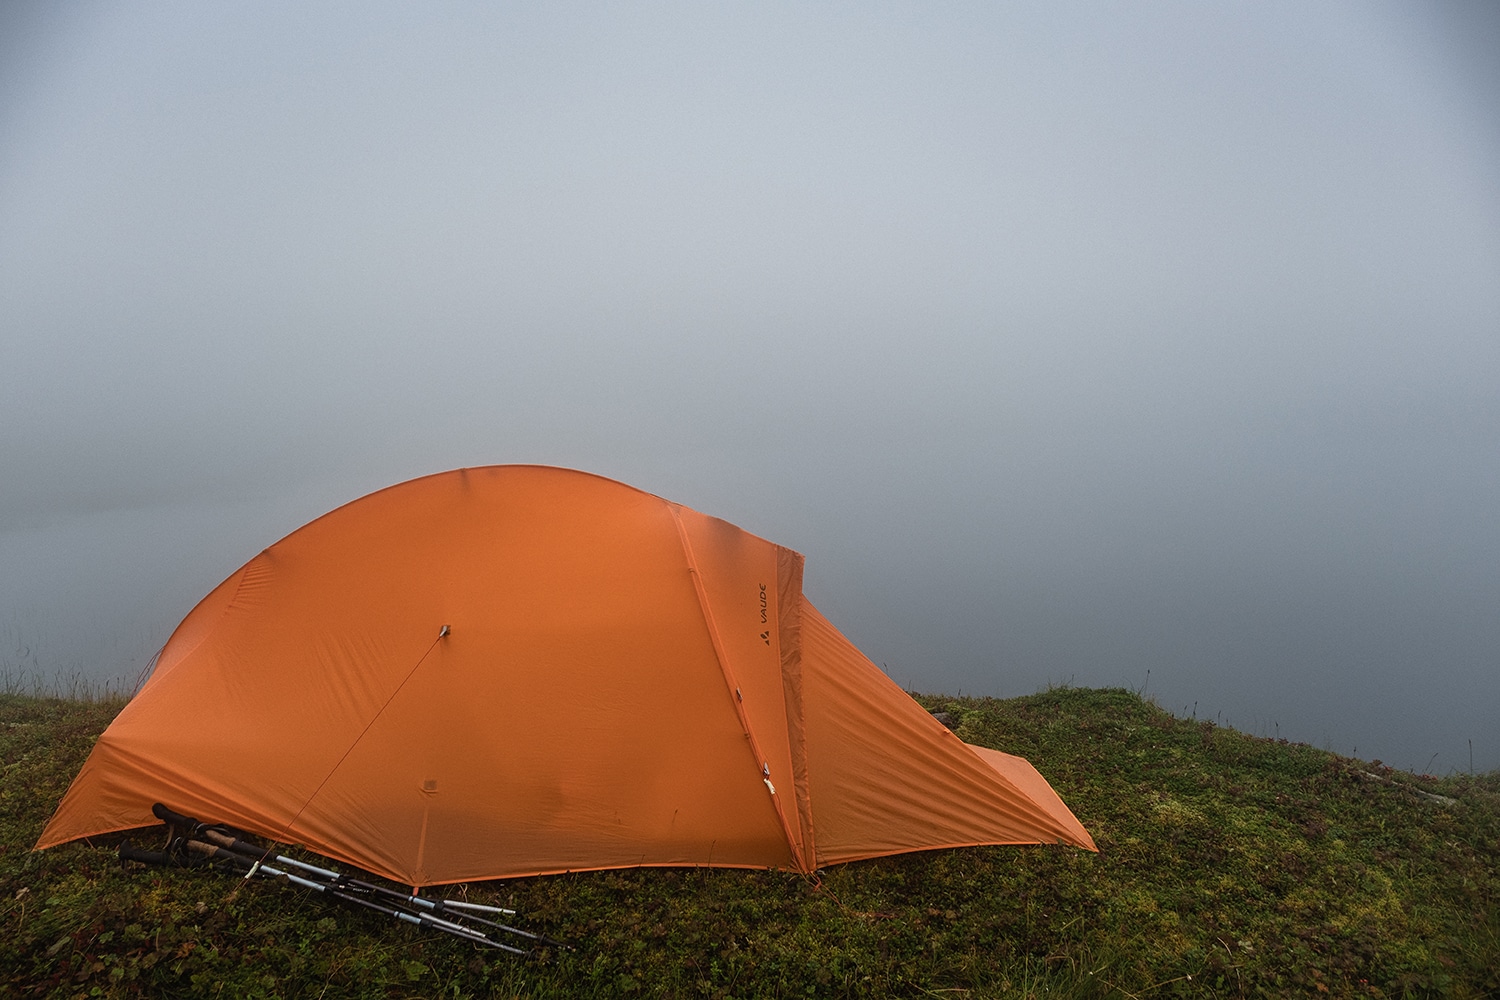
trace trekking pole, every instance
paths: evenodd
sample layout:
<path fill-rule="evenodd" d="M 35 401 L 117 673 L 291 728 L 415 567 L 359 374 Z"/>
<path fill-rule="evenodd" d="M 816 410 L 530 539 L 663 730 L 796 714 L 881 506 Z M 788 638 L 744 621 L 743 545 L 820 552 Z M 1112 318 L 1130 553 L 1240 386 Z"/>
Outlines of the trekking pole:
<path fill-rule="evenodd" d="M 461 910 L 452 914 L 454 917 L 489 926 L 505 932 L 544 944 L 563 949 L 572 950 L 574 946 L 542 934 L 507 925 L 499 922 L 476 916 Z M 436 913 L 446 914 L 456 907 L 466 908 L 471 907 L 480 908 L 482 904 L 469 904 L 449 899 L 425 900 L 420 897 L 407 897 L 413 905 L 417 905 Z M 512 913 L 516 912 L 497 907 L 481 907 L 485 911 L 498 911 L 502 913 Z"/>
<path fill-rule="evenodd" d="M 405 893 L 301 862 L 284 855 L 275 855 L 221 831 L 200 825 L 198 836 L 224 850 L 261 864 L 269 857 L 278 864 L 293 867 L 325 879 L 332 888 L 351 889 L 392 900 L 398 905 L 481 924 L 530 940 L 560 948 L 571 946 L 546 936 L 475 915 L 479 913 L 512 915 L 516 912 L 505 908 L 445 899 L 430 899 Z"/>
<path fill-rule="evenodd" d="M 430 899 L 408 894 L 303 862 L 241 840 L 222 829 L 207 825 L 194 818 L 178 813 L 161 803 L 152 806 L 153 814 L 170 826 L 185 831 L 185 838 L 199 837 L 226 851 L 245 857 L 262 867 L 268 857 L 278 864 L 295 868 L 323 879 L 337 888 L 350 888 L 389 899 L 403 906 L 485 925 L 530 940 L 560 948 L 571 948 L 568 944 L 540 934 L 474 915 L 480 913 L 515 915 L 516 911 L 506 908 L 446 899 Z M 244 877 L 250 877 L 256 872 L 253 866 Z"/>
<path fill-rule="evenodd" d="M 336 883 L 320 882 L 262 863 L 258 860 L 213 844 L 179 836 L 174 841 L 181 853 L 145 851 L 137 848 L 128 841 L 122 843 L 119 853 L 122 862 L 132 861 L 166 867 L 191 867 L 223 860 L 246 871 L 246 876 L 280 877 L 291 883 L 329 896 L 340 901 L 371 909 L 404 922 L 445 932 L 477 945 L 482 945 L 526 957 L 530 952 L 493 939 L 473 928 L 438 917 L 428 912 L 412 913 L 395 906 L 385 905 L 340 888 Z M 196 828 L 202 833 L 207 827 L 174 813 L 177 818 L 190 822 L 175 824 L 185 830 Z M 303 866 L 315 872 L 326 872 L 313 866 Z"/>
<path fill-rule="evenodd" d="M 204 863 L 198 859 L 186 858 L 171 853 L 145 850 L 135 847 L 131 841 L 125 840 L 119 847 L 118 855 L 121 862 L 132 861 L 164 867 L 194 867 Z"/>
<path fill-rule="evenodd" d="M 185 846 L 189 852 L 209 859 L 224 860 L 247 870 L 250 874 L 282 878 L 290 883 L 324 894 L 341 901 L 365 907 L 414 925 L 440 930 L 476 944 L 481 944 L 525 957 L 529 952 L 492 939 L 478 930 L 436 917 L 428 913 L 411 913 L 397 907 L 384 905 L 325 883 L 306 878 L 251 859 L 213 844 L 187 839 Z"/>
<path fill-rule="evenodd" d="M 446 899 L 441 902 L 446 907 L 505 915 L 516 915 L 518 911 L 501 907 L 467 902 L 458 900 Z"/>
<path fill-rule="evenodd" d="M 181 839 L 196 835 L 205 825 L 195 819 L 176 812 L 165 805 L 159 802 L 152 805 L 152 814 L 167 824 L 170 829 L 183 831 Z"/>
<path fill-rule="evenodd" d="M 264 849 L 237 838 L 221 830 L 210 827 L 202 827 L 195 836 L 226 850 L 260 862 L 269 857 L 280 864 L 296 868 L 332 882 L 338 882 L 346 878 L 340 873 L 315 866 L 281 854 L 272 854 L 270 849 Z"/>

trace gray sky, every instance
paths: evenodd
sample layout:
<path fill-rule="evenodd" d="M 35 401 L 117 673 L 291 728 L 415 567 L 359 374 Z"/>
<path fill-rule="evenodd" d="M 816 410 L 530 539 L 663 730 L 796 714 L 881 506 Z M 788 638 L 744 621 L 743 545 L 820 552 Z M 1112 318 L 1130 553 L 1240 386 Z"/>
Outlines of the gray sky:
<path fill-rule="evenodd" d="M 1424 770 L 1500 766 L 1500 66 L 1500 7 L 1452 3 L 1058 4 L 1016 5 L 642 5 L 496 8 L 490 5 L 7 5 L 0 26 L 0 663 L 13 669 L 131 678 L 196 600 L 261 548 L 333 506 L 390 483 L 457 466 L 531 461 L 594 470 L 719 516 L 806 553 L 811 598 L 899 682 L 919 688 L 1013 696 L 1053 682 L 1144 687 L 1169 708 Z"/>

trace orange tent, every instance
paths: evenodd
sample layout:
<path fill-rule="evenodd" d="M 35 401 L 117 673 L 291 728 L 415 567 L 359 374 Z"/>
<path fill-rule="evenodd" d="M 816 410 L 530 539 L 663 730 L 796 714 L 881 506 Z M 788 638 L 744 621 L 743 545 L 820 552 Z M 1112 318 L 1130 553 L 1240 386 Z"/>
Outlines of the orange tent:
<path fill-rule="evenodd" d="M 500 466 L 446 472 L 390 487 L 338 508 L 263 551 L 204 598 L 170 637 L 148 682 L 107 729 L 42 834 L 37 848 L 152 823 L 153 802 L 327 855 L 409 885 L 639 865 L 778 867 L 808 872 L 827 864 L 915 850 L 983 844 L 1063 842 L 1094 849 L 1089 834 L 1025 759 L 964 744 L 889 680 L 817 611 L 801 593 L 802 556 L 716 519 L 599 476 L 546 467 Z"/>

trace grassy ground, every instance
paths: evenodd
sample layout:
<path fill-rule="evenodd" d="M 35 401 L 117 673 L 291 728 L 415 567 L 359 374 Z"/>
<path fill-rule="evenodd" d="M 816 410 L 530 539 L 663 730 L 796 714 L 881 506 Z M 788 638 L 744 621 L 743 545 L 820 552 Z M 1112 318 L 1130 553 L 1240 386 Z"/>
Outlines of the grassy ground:
<path fill-rule="evenodd" d="M 277 883 L 234 879 L 204 871 L 121 870 L 110 843 L 77 844 L 33 855 L 30 845 L 97 736 L 121 704 L 0 695 L 0 995 L 204 997 L 655 996 L 1150 997 L 1173 996 L 1500 996 L 1500 773 L 1422 779 L 1310 748 L 1178 718 L 1124 690 L 1061 689 L 1013 700 L 919 698 L 961 720 L 963 738 L 1023 755 L 1035 761 L 1098 840 L 1100 855 L 1055 846 L 941 851 L 834 867 L 815 881 L 787 873 L 644 869 L 469 885 L 469 899 L 513 903 L 530 926 L 579 943 L 578 950 L 518 961 L 359 913 L 335 909 Z"/>

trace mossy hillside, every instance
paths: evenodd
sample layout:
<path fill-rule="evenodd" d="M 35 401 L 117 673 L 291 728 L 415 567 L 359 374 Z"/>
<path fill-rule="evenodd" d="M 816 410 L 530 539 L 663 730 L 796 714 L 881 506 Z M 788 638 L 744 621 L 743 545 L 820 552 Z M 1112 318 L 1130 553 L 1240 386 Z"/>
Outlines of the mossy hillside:
<path fill-rule="evenodd" d="M 119 704 L 0 695 L 0 995 L 72 996 L 931 996 L 1500 996 L 1500 774 L 1419 778 L 1299 745 L 1253 737 L 1209 723 L 1178 719 L 1128 691 L 1060 689 L 1010 701 L 918 696 L 929 709 L 947 711 L 964 739 L 1026 756 L 1037 764 L 1100 843 L 1099 855 L 1061 847 L 991 848 L 930 852 L 830 868 L 813 881 L 785 872 L 646 869 L 571 875 L 454 887 L 473 899 L 509 902 L 528 924 L 579 946 L 520 962 L 364 914 L 332 908 L 315 896 L 266 881 L 247 882 L 204 871 L 121 870 L 109 838 L 33 854 L 28 848 Z"/>

